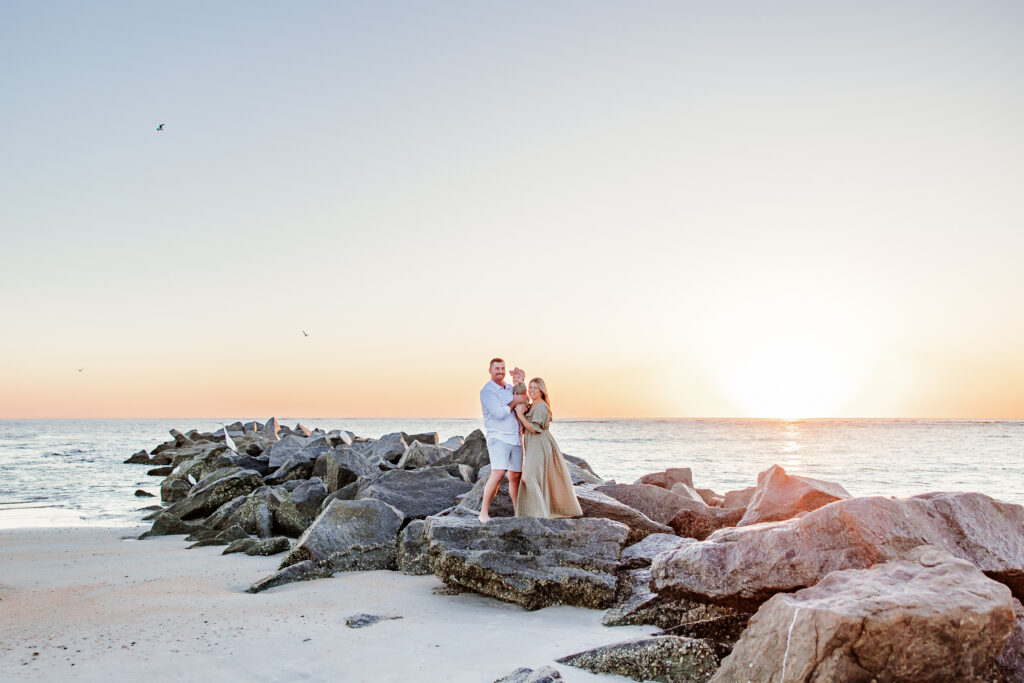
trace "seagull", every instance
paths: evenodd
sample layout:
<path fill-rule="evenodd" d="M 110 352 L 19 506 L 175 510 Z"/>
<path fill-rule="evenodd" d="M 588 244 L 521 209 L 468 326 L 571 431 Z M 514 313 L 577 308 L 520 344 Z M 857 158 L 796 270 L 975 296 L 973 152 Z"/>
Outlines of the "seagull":
<path fill-rule="evenodd" d="M 166 125 L 162 123 L 155 129 L 158 131 L 163 131 L 164 129 L 164 125 Z"/>
<path fill-rule="evenodd" d="M 77 371 L 79 372 L 83 372 L 84 368 L 78 368 Z"/>
<path fill-rule="evenodd" d="M 310 336 L 310 335 L 307 331 L 303 330 L 302 331 L 302 332 L 305 338 L 306 337 Z"/>

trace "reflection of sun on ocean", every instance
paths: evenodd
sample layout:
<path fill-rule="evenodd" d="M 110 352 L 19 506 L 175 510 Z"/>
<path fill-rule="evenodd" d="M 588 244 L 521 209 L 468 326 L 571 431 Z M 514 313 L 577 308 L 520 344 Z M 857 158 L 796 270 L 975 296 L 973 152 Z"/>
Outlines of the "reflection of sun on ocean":
<path fill-rule="evenodd" d="M 859 368 L 852 355 L 845 354 L 842 349 L 806 334 L 792 334 L 752 340 L 749 346 L 737 349 L 729 361 L 727 370 L 719 375 L 719 387 L 723 395 L 730 400 L 746 415 L 753 417 L 771 417 L 793 419 L 803 417 L 831 417 L 851 399 L 858 388 Z"/>

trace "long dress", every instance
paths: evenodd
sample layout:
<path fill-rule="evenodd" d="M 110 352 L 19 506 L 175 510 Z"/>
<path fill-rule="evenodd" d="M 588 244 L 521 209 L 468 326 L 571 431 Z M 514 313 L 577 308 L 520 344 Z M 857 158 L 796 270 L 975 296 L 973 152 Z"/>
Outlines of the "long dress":
<path fill-rule="evenodd" d="M 548 518 L 576 517 L 583 514 L 573 487 L 570 473 L 557 444 L 548 430 L 551 419 L 550 411 L 546 403 L 538 400 L 526 414 L 526 418 L 539 433 L 533 434 L 527 430 L 524 435 L 523 467 L 519 489 L 517 516 Z"/>

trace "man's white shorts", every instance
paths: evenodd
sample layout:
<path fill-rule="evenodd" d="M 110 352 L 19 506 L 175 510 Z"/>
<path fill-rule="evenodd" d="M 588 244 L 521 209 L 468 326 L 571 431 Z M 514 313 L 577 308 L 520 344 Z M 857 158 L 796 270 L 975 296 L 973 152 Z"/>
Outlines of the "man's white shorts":
<path fill-rule="evenodd" d="M 519 444 L 514 445 L 506 443 L 496 438 L 488 438 L 487 443 L 489 458 L 492 471 L 503 470 L 518 472 L 522 472 L 522 450 Z"/>

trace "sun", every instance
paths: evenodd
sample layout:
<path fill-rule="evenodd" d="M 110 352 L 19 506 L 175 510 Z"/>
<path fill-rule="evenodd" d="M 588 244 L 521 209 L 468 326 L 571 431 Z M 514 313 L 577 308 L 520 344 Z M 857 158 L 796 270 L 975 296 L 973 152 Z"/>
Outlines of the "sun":
<path fill-rule="evenodd" d="M 841 347 L 805 330 L 797 333 L 766 335 L 750 339 L 747 345 L 736 349 L 728 363 L 728 370 L 721 375 L 720 388 L 722 394 L 746 416 L 790 419 L 834 416 L 849 402 L 858 387 L 859 368 L 855 358 Z"/>

